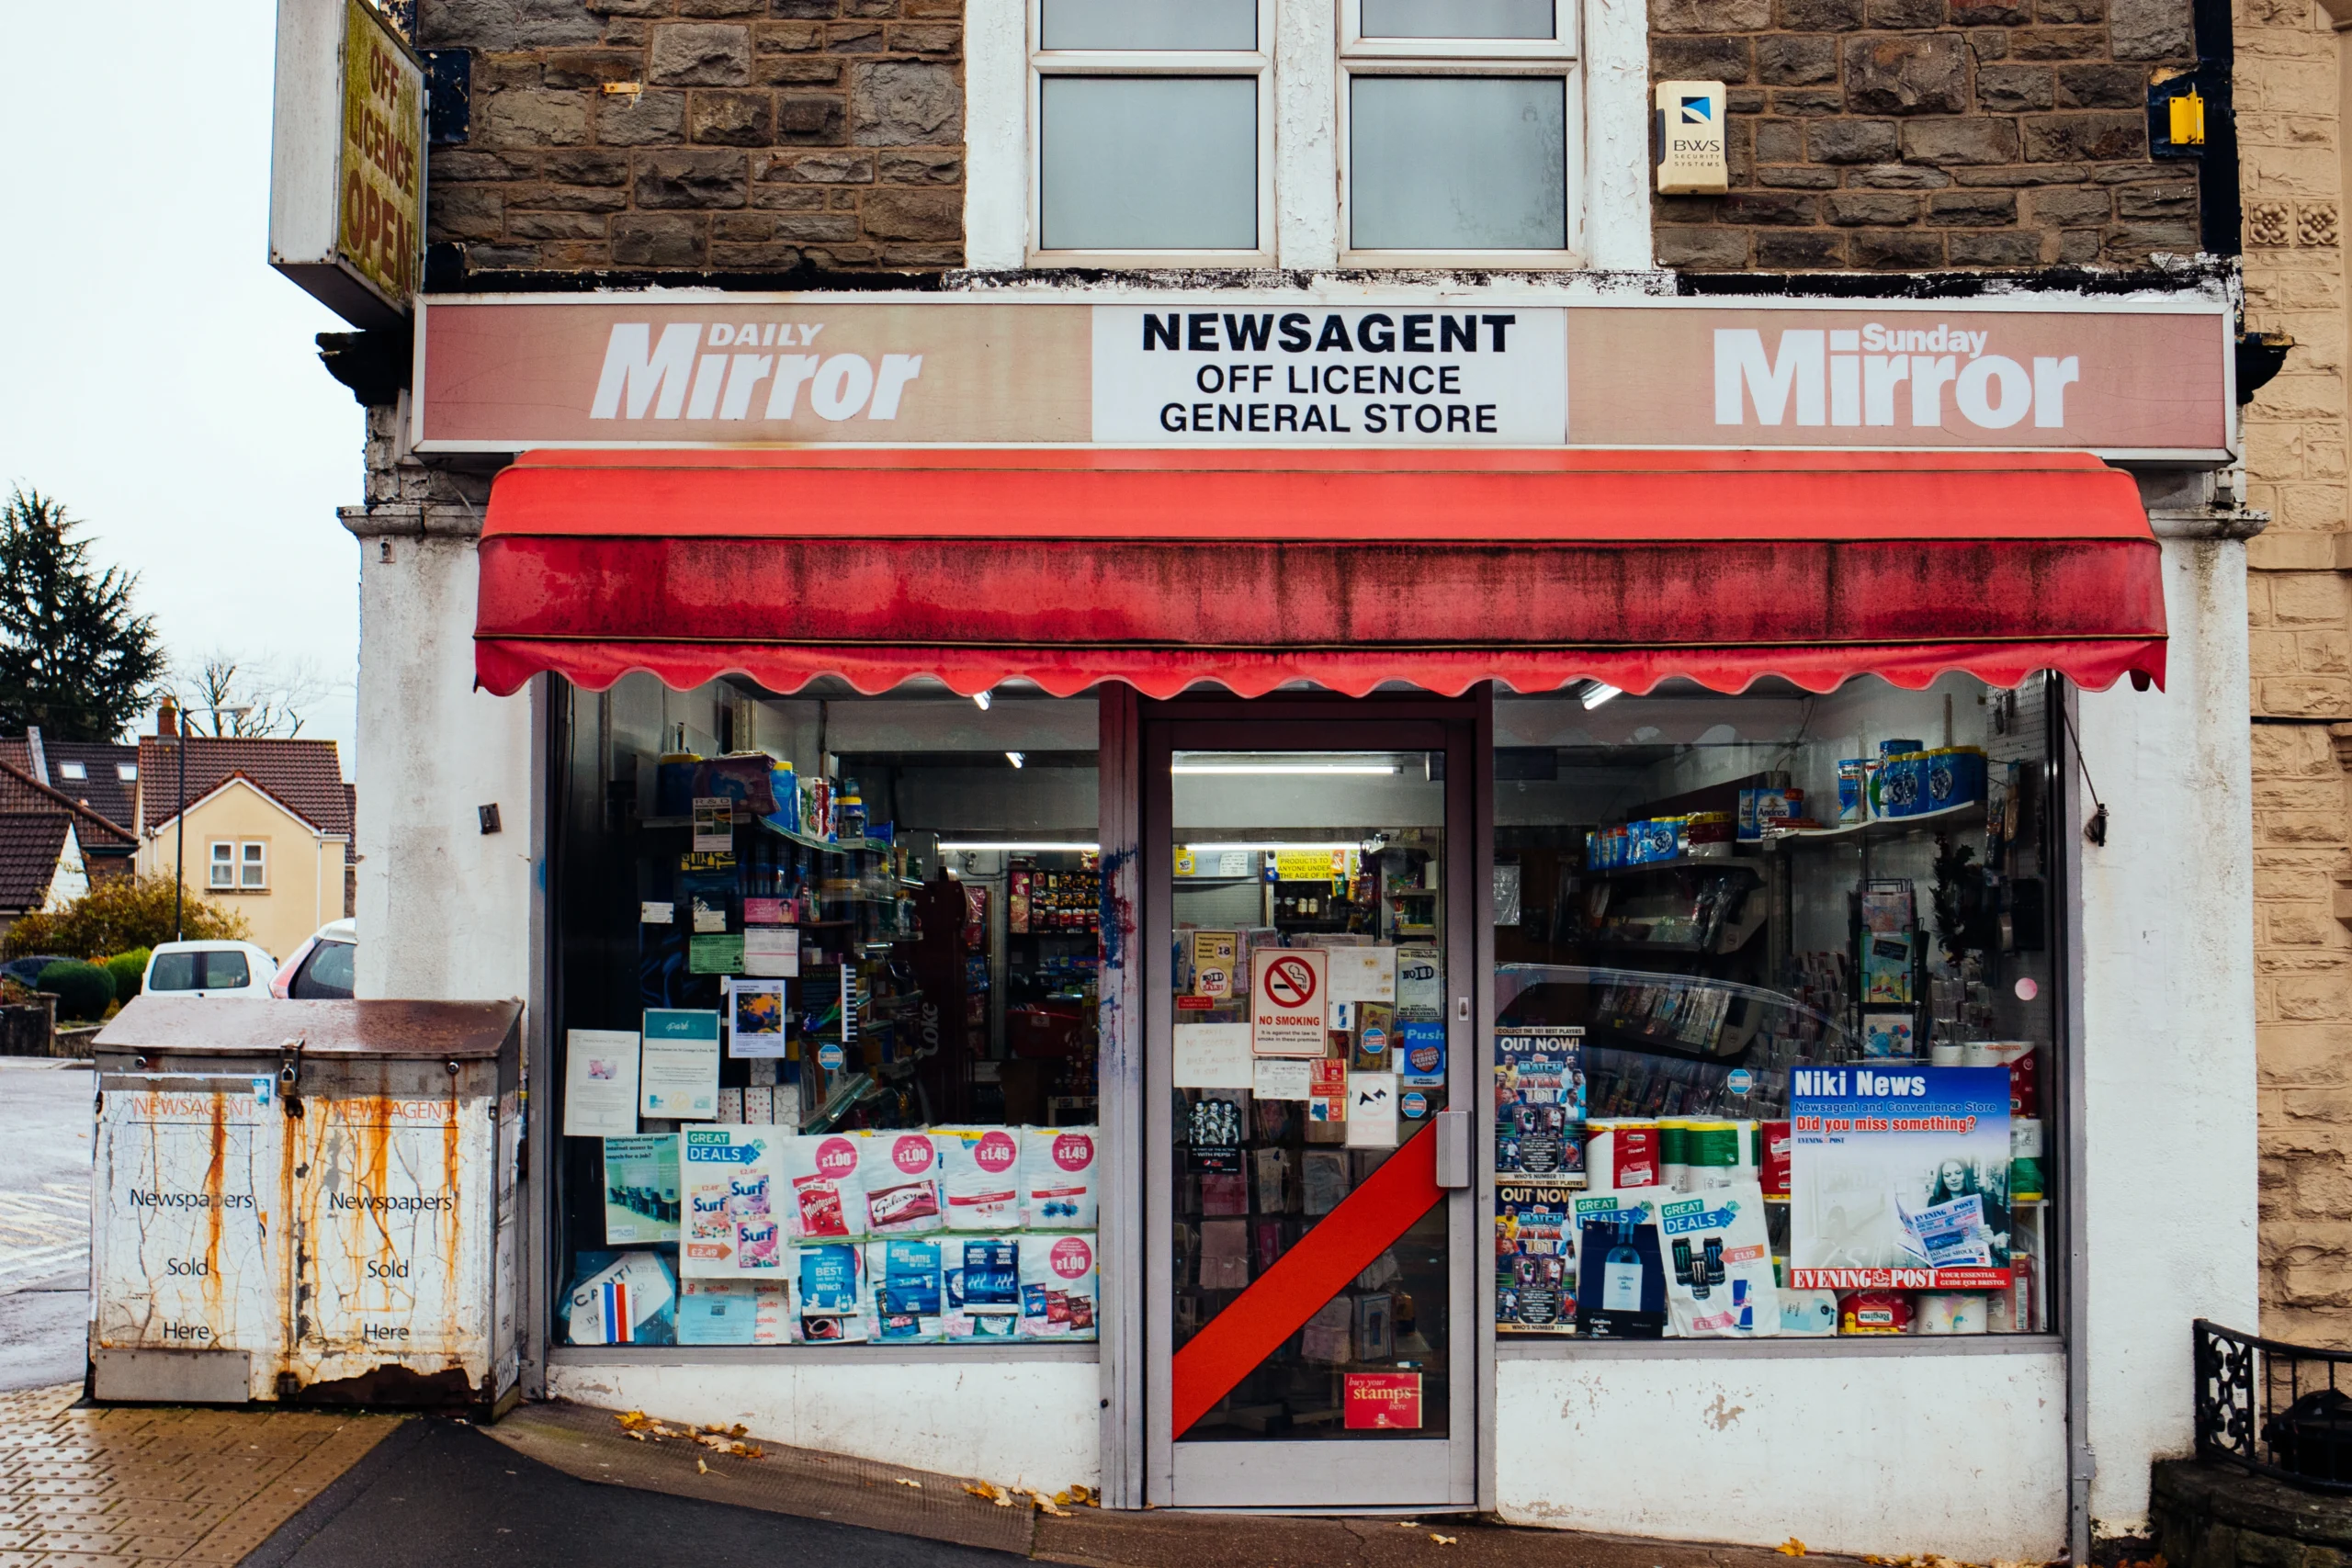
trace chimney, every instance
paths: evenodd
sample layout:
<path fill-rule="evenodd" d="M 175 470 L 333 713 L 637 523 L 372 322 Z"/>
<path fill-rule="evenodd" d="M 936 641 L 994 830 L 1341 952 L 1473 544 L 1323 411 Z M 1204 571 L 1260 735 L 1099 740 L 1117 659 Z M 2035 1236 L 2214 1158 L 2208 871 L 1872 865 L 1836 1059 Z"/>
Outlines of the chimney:
<path fill-rule="evenodd" d="M 174 699 L 166 695 L 160 703 L 156 717 L 156 734 L 159 739 L 169 739 L 175 738 L 177 731 L 177 711 Z"/>
<path fill-rule="evenodd" d="M 27 741 L 30 770 L 40 784 L 51 786 L 52 783 L 46 759 L 41 734 L 38 726 L 28 726 Z"/>

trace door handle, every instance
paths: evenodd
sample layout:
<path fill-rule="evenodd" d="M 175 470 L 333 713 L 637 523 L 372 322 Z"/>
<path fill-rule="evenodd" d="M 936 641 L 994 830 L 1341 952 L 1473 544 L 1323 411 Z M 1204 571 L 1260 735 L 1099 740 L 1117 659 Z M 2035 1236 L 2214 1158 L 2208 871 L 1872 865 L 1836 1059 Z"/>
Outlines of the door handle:
<path fill-rule="evenodd" d="M 1471 1185 L 1470 1129 L 1468 1112 L 1448 1109 L 1435 1115 L 1435 1181 L 1441 1189 L 1464 1189 Z"/>

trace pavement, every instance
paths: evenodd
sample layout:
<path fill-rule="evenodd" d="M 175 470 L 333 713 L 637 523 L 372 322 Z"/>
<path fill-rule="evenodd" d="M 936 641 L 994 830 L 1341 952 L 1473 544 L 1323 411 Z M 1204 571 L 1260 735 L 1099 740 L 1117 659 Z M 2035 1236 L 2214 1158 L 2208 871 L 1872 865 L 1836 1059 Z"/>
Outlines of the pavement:
<path fill-rule="evenodd" d="M 750 1440 L 707 1447 L 675 1426 L 633 1439 L 612 1413 L 562 1404 L 528 1405 L 488 1429 L 447 1418 L 303 1410 L 85 1406 L 72 1385 L 0 1395 L 0 1568 L 160 1568 L 164 1563 L 271 1568 L 425 1568 L 480 1562 L 513 1568 L 572 1568 L 591 1561 L 693 1561 L 701 1568 L 772 1568 L 779 1561 L 822 1561 L 830 1568 L 978 1568 L 1035 1561 L 1098 1568 L 1789 1568 L 1789 1558 L 1769 1550 L 1674 1543 L 1507 1527 L 1465 1517 L 1313 1517 L 1054 1509 L 961 1479 Z"/>
<path fill-rule="evenodd" d="M 94 1074 L 90 1063 L 45 1058 L 0 1057 L 0 1393 L 81 1382 L 85 1369 L 89 1271 L 89 1191 Z"/>
<path fill-rule="evenodd" d="M 562 1404 L 526 1404 L 488 1429 L 450 1419 L 272 1408 L 90 1407 L 80 1403 L 85 1361 L 92 1075 L 89 1064 L 0 1057 L 0 1568 L 141 1568 L 173 1562 L 274 1568 L 387 1568 L 494 1562 L 505 1568 L 575 1568 L 585 1561 L 694 1561 L 699 1568 L 770 1568 L 778 1559 L 816 1558 L 831 1568 L 972 1568 L 1029 1561 L 1102 1568 L 1789 1568 L 1790 1557 L 1770 1551 L 1516 1529 L 1465 1516 L 1317 1517 L 1109 1511 L 1042 1503 L 961 1478 L 797 1449 L 747 1434 L 699 1434 L 658 1421 L 631 1434 L 614 1413 Z"/>

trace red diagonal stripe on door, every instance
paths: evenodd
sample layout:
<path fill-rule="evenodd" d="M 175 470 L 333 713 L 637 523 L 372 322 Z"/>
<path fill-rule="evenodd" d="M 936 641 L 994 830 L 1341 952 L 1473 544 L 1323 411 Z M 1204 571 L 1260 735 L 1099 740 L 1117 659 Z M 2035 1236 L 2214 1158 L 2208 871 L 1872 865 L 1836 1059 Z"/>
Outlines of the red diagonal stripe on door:
<path fill-rule="evenodd" d="M 1434 1122 L 1410 1139 L 1176 1353 L 1171 1365 L 1172 1432 L 1180 1438 L 1194 1423 L 1445 1196 L 1435 1179 Z"/>

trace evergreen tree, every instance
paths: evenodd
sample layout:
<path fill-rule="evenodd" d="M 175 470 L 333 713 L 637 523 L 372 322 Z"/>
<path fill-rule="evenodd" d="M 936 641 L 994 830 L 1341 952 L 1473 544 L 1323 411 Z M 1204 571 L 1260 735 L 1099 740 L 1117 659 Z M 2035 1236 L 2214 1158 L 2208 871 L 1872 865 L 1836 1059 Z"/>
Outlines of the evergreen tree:
<path fill-rule="evenodd" d="M 30 724 L 53 739 L 112 741 L 140 715 L 165 665 L 150 617 L 131 611 L 137 575 L 116 566 L 94 572 L 87 542 L 74 536 L 82 525 L 51 498 L 17 488 L 0 510 L 0 731 L 20 733 Z"/>

